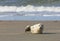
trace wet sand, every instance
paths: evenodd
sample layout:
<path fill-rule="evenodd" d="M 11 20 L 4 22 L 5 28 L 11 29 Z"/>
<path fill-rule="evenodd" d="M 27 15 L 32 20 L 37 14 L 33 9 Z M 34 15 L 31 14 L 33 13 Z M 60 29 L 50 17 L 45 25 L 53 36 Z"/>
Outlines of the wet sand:
<path fill-rule="evenodd" d="M 0 41 L 60 41 L 60 21 L 0 21 Z M 43 34 L 32 34 L 29 32 L 30 33 L 25 33 L 25 31 L 24 30 L 27 25 L 32 25 L 37 23 L 41 23 L 44 24 L 44 29 Z"/>

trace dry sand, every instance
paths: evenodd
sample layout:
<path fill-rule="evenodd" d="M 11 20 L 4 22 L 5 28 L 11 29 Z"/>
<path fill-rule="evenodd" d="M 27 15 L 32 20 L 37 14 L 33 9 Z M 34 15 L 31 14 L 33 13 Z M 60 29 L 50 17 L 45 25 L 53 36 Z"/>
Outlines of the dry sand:
<path fill-rule="evenodd" d="M 0 41 L 60 41 L 60 21 L 0 21 Z M 41 23 L 44 24 L 44 29 L 43 34 L 32 34 L 29 32 L 30 33 L 25 33 L 24 30 L 27 24 L 28 25 L 32 25 L 37 23 Z"/>

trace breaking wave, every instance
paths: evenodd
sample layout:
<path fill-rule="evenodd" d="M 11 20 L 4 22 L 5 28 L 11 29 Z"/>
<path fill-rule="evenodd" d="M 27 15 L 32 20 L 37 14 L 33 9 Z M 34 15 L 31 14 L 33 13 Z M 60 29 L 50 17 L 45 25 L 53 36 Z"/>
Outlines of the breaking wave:
<path fill-rule="evenodd" d="M 0 6 L 0 12 L 21 12 L 22 11 L 27 12 L 40 11 L 48 11 L 52 12 L 50 11 L 55 12 L 60 12 L 60 7 L 56 7 L 52 6 L 50 7 L 38 6 L 26 5 L 28 6 L 19 6 L 21 7 L 13 6 Z"/>
<path fill-rule="evenodd" d="M 19 6 L 21 7 L 13 6 L 0 6 L 0 14 L 1 12 L 5 14 L 0 15 L 0 17 L 15 16 L 15 15 L 24 16 L 42 16 L 46 17 L 51 16 L 60 16 L 60 7 L 53 7 L 55 6 L 50 7 L 38 6 L 26 5 L 28 6 Z M 6 12 L 7 12 L 7 13 L 6 14 Z M 13 12 L 14 12 L 14 13 L 13 14 Z"/>

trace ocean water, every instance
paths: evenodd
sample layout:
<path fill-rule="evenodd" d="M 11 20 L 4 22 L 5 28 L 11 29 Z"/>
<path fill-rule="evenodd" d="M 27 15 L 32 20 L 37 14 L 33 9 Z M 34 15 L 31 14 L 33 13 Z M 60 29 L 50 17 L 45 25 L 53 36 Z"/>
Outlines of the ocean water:
<path fill-rule="evenodd" d="M 47 20 L 60 20 L 60 0 L 48 0 L 50 1 L 46 0 L 48 1 L 42 0 L 0 0 L 0 20 L 44 20 L 42 21 Z M 50 4 L 50 2 L 51 2 L 51 3 Z"/>
<path fill-rule="evenodd" d="M 50 20 L 60 20 L 60 16 L 46 16 L 48 17 L 40 16 L 6 16 L 4 17 L 0 17 L 0 20 L 38 20 L 36 21 L 43 20 L 41 21 Z"/>
<path fill-rule="evenodd" d="M 46 6 L 38 6 L 28 5 L 26 6 L 18 6 L 20 7 L 14 6 L 0 6 L 0 20 L 38 20 L 36 21 L 43 20 L 41 21 L 50 20 L 60 20 L 60 7 L 58 6 L 59 7 L 51 6 L 52 7 L 48 6 L 44 7 Z"/>

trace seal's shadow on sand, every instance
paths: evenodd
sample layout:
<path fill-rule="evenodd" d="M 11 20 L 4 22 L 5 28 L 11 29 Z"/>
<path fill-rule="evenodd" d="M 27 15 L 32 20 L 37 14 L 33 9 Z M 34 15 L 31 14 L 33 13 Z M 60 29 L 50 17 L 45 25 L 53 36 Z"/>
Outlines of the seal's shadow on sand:
<path fill-rule="evenodd" d="M 55 33 L 50 33 L 46 32 L 48 33 L 42 33 L 45 34 L 57 34 Z"/>
<path fill-rule="evenodd" d="M 44 33 L 41 34 L 58 34 L 56 33 L 51 33 L 48 32 Z M 31 33 L 26 33 L 29 34 L 33 34 Z M 39 32 L 39 34 L 40 34 L 40 33 Z"/>

